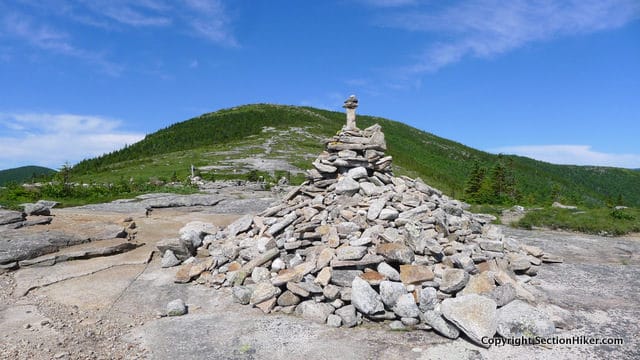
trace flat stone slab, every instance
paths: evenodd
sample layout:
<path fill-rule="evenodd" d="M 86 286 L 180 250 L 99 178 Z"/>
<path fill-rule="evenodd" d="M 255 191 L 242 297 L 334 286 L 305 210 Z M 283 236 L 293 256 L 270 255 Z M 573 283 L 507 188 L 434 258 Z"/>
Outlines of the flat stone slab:
<path fill-rule="evenodd" d="M 13 274 L 17 284 L 15 290 L 16 296 L 23 296 L 27 294 L 32 290 L 67 280 L 90 275 L 115 267 L 147 264 L 151 257 L 152 249 L 148 246 L 143 246 L 134 250 L 111 256 L 94 258 L 87 260 L 64 262 L 51 267 L 28 267 L 20 269 Z"/>
<path fill-rule="evenodd" d="M 331 268 L 355 267 L 364 267 L 370 265 L 378 264 L 384 261 L 384 257 L 373 255 L 369 256 L 365 256 L 360 260 L 354 261 L 332 260 L 330 264 Z"/>
<path fill-rule="evenodd" d="M 46 255 L 41 257 L 25 260 L 19 262 L 19 267 L 36 266 L 52 266 L 58 263 L 75 260 L 84 260 L 97 257 L 101 257 L 114 255 L 130 251 L 136 248 L 144 245 L 144 244 L 128 242 L 124 242 L 119 244 L 93 249 L 70 252 L 65 254 Z"/>
<path fill-rule="evenodd" d="M 33 258 L 55 252 L 62 248 L 90 241 L 87 238 L 83 238 L 78 236 L 59 231 L 26 232 L 19 229 L 17 230 L 8 230 L 0 233 L 0 264 L 19 261 Z"/>
<path fill-rule="evenodd" d="M 0 225 L 12 224 L 13 223 L 19 222 L 25 220 L 25 214 L 22 212 L 3 209 L 0 209 Z"/>

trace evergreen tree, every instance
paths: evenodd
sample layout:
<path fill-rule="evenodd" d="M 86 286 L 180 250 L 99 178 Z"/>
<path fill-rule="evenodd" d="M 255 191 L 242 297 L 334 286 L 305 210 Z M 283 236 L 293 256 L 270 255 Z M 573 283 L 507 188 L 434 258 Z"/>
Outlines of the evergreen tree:
<path fill-rule="evenodd" d="M 510 201 L 515 202 L 519 201 L 520 196 L 517 187 L 517 182 L 515 172 L 515 167 L 513 158 L 509 157 L 506 162 L 505 173 L 505 190 L 508 197 Z"/>
<path fill-rule="evenodd" d="M 483 180 L 480 188 L 476 196 L 476 201 L 480 203 L 493 204 L 497 203 L 494 191 L 494 188 L 492 179 L 490 176 L 486 176 Z"/>
<path fill-rule="evenodd" d="M 502 203 L 506 190 L 507 186 L 506 171 L 501 155 L 500 154 L 498 160 L 492 169 L 490 178 L 491 182 L 491 187 L 493 198 L 493 203 Z"/>
<path fill-rule="evenodd" d="M 482 167 L 480 165 L 479 161 L 475 160 L 469 177 L 466 183 L 465 189 L 465 193 L 468 198 L 473 201 L 477 201 L 478 195 L 485 177 L 486 170 Z"/>
<path fill-rule="evenodd" d="M 561 188 L 559 184 L 557 183 L 553 183 L 551 187 L 551 191 L 550 195 L 551 199 L 551 202 L 559 202 L 561 198 Z"/>
<path fill-rule="evenodd" d="M 70 185 L 72 166 L 66 161 L 59 170 L 57 174 L 58 178 L 61 183 L 62 196 L 68 196 L 71 191 L 71 183 Z"/>

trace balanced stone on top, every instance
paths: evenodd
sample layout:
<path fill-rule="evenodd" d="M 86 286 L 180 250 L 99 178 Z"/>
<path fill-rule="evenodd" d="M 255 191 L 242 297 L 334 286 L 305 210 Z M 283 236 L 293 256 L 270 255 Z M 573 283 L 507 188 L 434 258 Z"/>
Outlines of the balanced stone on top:
<path fill-rule="evenodd" d="M 346 125 L 345 130 L 350 131 L 357 129 L 356 123 L 356 119 L 355 110 L 358 106 L 358 100 L 355 95 L 351 95 L 344 103 L 343 108 L 347 109 L 346 110 L 347 116 L 347 121 Z"/>

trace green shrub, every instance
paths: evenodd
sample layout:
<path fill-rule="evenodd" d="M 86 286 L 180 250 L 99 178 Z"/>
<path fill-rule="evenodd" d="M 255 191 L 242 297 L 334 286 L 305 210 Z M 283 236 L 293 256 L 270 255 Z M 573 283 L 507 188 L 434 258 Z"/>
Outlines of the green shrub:
<path fill-rule="evenodd" d="M 640 232 L 640 221 L 636 220 L 640 215 L 640 209 L 625 209 L 625 211 L 612 211 L 608 208 L 597 208 L 593 209 L 577 210 L 554 208 L 546 208 L 539 210 L 534 210 L 530 211 L 519 221 L 514 225 L 521 228 L 530 229 L 534 227 L 546 227 L 544 228 L 567 230 L 595 234 L 613 235 L 618 236 L 633 232 Z"/>
<path fill-rule="evenodd" d="M 610 214 L 611 217 L 618 220 L 633 220 L 636 218 L 631 214 L 627 212 L 626 212 L 622 209 L 613 209 Z"/>

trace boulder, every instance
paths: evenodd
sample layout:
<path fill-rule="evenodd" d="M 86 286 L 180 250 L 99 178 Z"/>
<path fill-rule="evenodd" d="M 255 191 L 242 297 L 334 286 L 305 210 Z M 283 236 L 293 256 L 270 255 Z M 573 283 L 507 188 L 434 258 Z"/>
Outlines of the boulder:
<path fill-rule="evenodd" d="M 496 287 L 492 272 L 483 272 L 478 274 L 470 276 L 469 280 L 465 286 L 461 291 L 460 294 L 464 295 L 473 293 L 478 294 L 488 294 L 492 292 Z M 499 303 L 498 306 L 502 306 Z M 499 302 L 496 300 L 497 304 Z"/>
<path fill-rule="evenodd" d="M 331 276 L 330 283 L 339 286 L 346 287 L 350 287 L 354 279 L 363 273 L 361 270 L 342 270 L 334 269 Z"/>
<path fill-rule="evenodd" d="M 352 327 L 357 325 L 357 321 L 356 310 L 355 306 L 351 305 L 347 305 L 340 308 L 335 311 L 336 316 L 337 315 L 341 317 L 343 327 Z"/>
<path fill-rule="evenodd" d="M 515 300 L 500 308 L 497 313 L 497 331 L 502 337 L 509 338 L 515 338 L 526 337 L 530 338 L 537 337 L 549 337 L 555 333 L 555 327 L 553 322 L 547 314 L 528 304 L 520 300 Z"/>
<path fill-rule="evenodd" d="M 355 277 L 351 285 L 352 292 L 351 295 L 351 301 L 357 310 L 364 314 L 369 315 L 385 311 L 384 310 L 384 306 L 378 293 L 365 281 L 358 277 Z"/>
<path fill-rule="evenodd" d="M 417 284 L 434 279 L 434 275 L 432 270 L 428 267 L 423 265 L 400 265 L 400 276 L 402 283 L 407 284 Z"/>
<path fill-rule="evenodd" d="M 341 195 L 352 195 L 356 193 L 360 188 L 359 183 L 350 177 L 343 177 L 338 180 L 335 189 L 336 194 Z"/>
<path fill-rule="evenodd" d="M 213 234 L 217 233 L 218 229 L 215 225 L 199 221 L 193 221 L 188 223 L 179 230 L 180 240 L 186 242 L 191 242 L 193 247 L 196 248 L 200 246 L 205 236 L 209 234 Z"/>
<path fill-rule="evenodd" d="M 35 203 L 24 204 L 24 211 L 27 215 L 46 216 L 51 215 L 51 209 L 57 205 L 58 203 L 54 201 L 40 200 Z"/>
<path fill-rule="evenodd" d="M 270 299 L 275 297 L 281 293 L 281 290 L 277 287 L 273 286 L 270 282 L 262 282 L 257 284 L 253 290 L 249 303 L 254 305 Z"/>
<path fill-rule="evenodd" d="M 312 300 L 308 300 L 298 304 L 294 312 L 305 319 L 321 324 L 325 324 L 329 315 L 333 313 L 335 309 L 329 304 L 325 303 L 319 303 Z"/>
<path fill-rule="evenodd" d="M 382 281 L 379 286 L 380 292 L 380 296 L 383 303 L 389 308 L 393 308 L 396 304 L 400 296 L 407 294 L 407 291 L 405 287 L 402 283 L 390 281 Z"/>
<path fill-rule="evenodd" d="M 437 295 L 437 290 L 432 287 L 424 287 L 419 292 L 419 309 L 424 312 L 435 309 L 435 308 L 439 301 Z"/>
<path fill-rule="evenodd" d="M 396 219 L 399 215 L 398 211 L 392 208 L 383 208 L 380 212 L 378 216 L 379 219 L 382 220 L 390 221 Z"/>
<path fill-rule="evenodd" d="M 368 247 L 362 246 L 345 246 L 337 249 L 336 251 L 336 255 L 339 260 L 358 260 L 362 258 L 367 252 Z"/>
<path fill-rule="evenodd" d="M 440 290 L 447 293 L 454 293 L 462 289 L 467 283 L 469 279 L 469 275 L 465 270 L 449 268 L 444 270 L 440 284 Z"/>
<path fill-rule="evenodd" d="M 355 167 L 348 170 L 347 175 L 349 177 L 353 179 L 358 179 L 363 178 L 368 176 L 367 169 L 361 166 L 357 167 Z"/>
<path fill-rule="evenodd" d="M 405 293 L 398 298 L 395 304 L 392 309 L 395 314 L 399 317 L 404 318 L 416 318 L 420 315 L 420 311 L 415 301 L 413 294 Z"/>
<path fill-rule="evenodd" d="M 424 312 L 420 316 L 421 320 L 431 327 L 437 332 L 442 335 L 450 339 L 457 339 L 460 334 L 458 329 L 442 317 L 441 313 L 433 310 L 429 310 Z"/>
<path fill-rule="evenodd" d="M 171 249 L 167 249 L 164 254 L 161 260 L 161 266 L 162 268 L 166 268 L 176 266 L 180 264 L 181 262 L 175 255 Z"/>
<path fill-rule="evenodd" d="M 165 254 L 167 250 L 171 250 L 177 259 L 183 261 L 192 256 L 196 255 L 196 250 L 192 242 L 174 238 L 170 238 L 168 239 L 163 239 L 157 242 L 156 246 L 161 254 Z"/>
<path fill-rule="evenodd" d="M 168 303 L 166 308 L 168 317 L 169 316 L 179 316 L 183 315 L 187 313 L 187 307 L 182 299 L 177 299 Z"/>
<path fill-rule="evenodd" d="M 459 297 L 446 299 L 442 301 L 441 310 L 444 317 L 455 325 L 460 330 L 466 334 L 472 341 L 481 346 L 488 347 L 488 344 L 483 344 L 481 339 L 487 337 L 493 337 L 496 332 L 497 326 L 497 306 L 495 301 L 486 297 L 474 294 L 460 296 Z"/>
<path fill-rule="evenodd" d="M 277 300 L 277 304 L 284 307 L 289 306 L 296 305 L 300 303 L 300 297 L 294 294 L 289 290 L 287 290 L 280 295 Z"/>
<path fill-rule="evenodd" d="M 388 199 L 384 198 L 378 198 L 380 199 L 373 200 L 370 204 L 369 208 L 367 212 L 367 219 L 371 221 L 375 220 L 379 216 L 385 205 Z"/>
<path fill-rule="evenodd" d="M 340 316 L 334 314 L 330 314 L 327 318 L 327 325 L 331 327 L 335 327 L 336 328 L 341 326 L 342 324 L 342 320 Z"/>
<path fill-rule="evenodd" d="M 393 281 L 400 281 L 400 273 L 394 268 L 388 264 L 384 262 L 380 262 L 377 267 L 377 271 L 384 276 Z"/>
<path fill-rule="evenodd" d="M 236 236 L 237 234 L 245 231 L 249 229 L 253 222 L 253 215 L 245 215 L 240 218 L 228 226 L 227 226 L 226 230 L 227 236 L 232 237 Z"/>
<path fill-rule="evenodd" d="M 410 264 L 415 259 L 415 255 L 413 251 L 409 247 L 399 243 L 385 243 L 379 244 L 376 248 L 376 253 L 384 257 L 387 262 L 391 263 Z"/>
<path fill-rule="evenodd" d="M 239 303 L 245 305 L 249 304 L 251 298 L 252 292 L 253 291 L 249 288 L 244 286 L 235 286 L 232 288 L 232 292 L 234 300 Z"/>

